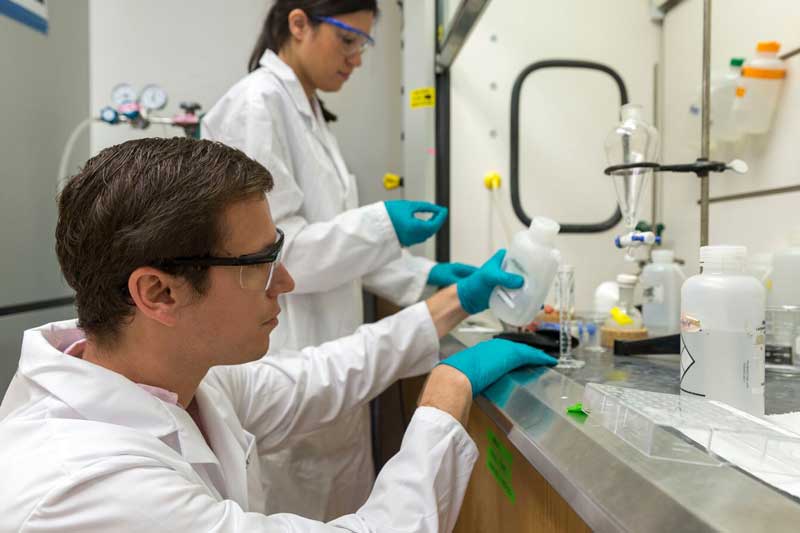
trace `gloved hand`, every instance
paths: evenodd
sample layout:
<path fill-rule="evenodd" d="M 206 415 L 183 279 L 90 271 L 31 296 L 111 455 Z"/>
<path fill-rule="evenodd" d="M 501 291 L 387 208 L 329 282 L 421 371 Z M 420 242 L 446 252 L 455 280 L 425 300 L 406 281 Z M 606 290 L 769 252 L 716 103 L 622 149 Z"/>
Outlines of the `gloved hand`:
<path fill-rule="evenodd" d="M 505 374 L 519 367 L 526 365 L 532 365 L 536 366 L 545 365 L 551 366 L 557 364 L 557 360 L 542 351 L 527 345 L 502 339 L 492 339 L 475 345 L 449 357 L 440 363 L 453 367 L 463 373 L 469 380 L 472 386 L 472 395 L 475 397 Z"/>
<path fill-rule="evenodd" d="M 464 278 L 457 282 L 457 292 L 462 308 L 470 314 L 475 314 L 485 310 L 489 307 L 489 300 L 492 290 L 498 285 L 512 289 L 518 289 L 524 284 L 524 280 L 521 276 L 502 270 L 501 266 L 506 253 L 505 249 L 500 249 L 485 263 L 478 270 L 468 277 Z"/>
<path fill-rule="evenodd" d="M 442 287 L 448 286 L 456 283 L 460 280 L 469 276 L 478 270 L 475 266 L 459 263 L 438 263 L 433 267 L 429 273 L 427 283 L 431 285 Z"/>
<path fill-rule="evenodd" d="M 448 212 L 447 208 L 427 202 L 402 200 L 389 200 L 384 203 L 401 245 L 406 247 L 424 242 L 438 231 L 446 220 Z M 427 220 L 415 217 L 417 213 L 429 213 L 433 215 Z"/>

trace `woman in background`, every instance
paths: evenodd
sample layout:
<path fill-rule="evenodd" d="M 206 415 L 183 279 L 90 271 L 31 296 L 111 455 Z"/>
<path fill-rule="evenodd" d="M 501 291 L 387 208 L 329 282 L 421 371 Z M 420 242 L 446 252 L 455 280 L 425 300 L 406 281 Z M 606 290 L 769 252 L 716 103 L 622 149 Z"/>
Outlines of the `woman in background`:
<path fill-rule="evenodd" d="M 359 207 L 356 180 L 348 170 L 337 143 L 326 123 L 335 119 L 317 97 L 317 91 L 337 92 L 361 64 L 362 54 L 374 43 L 371 33 L 378 11 L 376 0 L 277 0 L 271 7 L 248 63 L 250 73 L 231 88 L 203 119 L 203 136 L 236 147 L 266 166 L 276 182 L 269 199 L 274 220 L 285 231 L 284 260 L 296 281 L 296 291 L 280 297 L 285 318 L 272 335 L 272 348 L 298 348 L 319 344 L 352 333 L 363 321 L 362 287 L 403 307 L 419 300 L 425 285 L 446 286 L 471 273 L 475 268 L 455 263 L 439 264 L 397 248 L 424 241 L 439 229 L 447 214 L 446 208 L 422 202 L 391 201 Z M 355 512 L 369 495 L 374 478 L 368 406 L 364 406 L 323 430 L 308 435 L 290 449 L 262 457 L 267 498 L 267 513 L 292 512 L 320 521 Z M 431 219 L 423 222 L 415 215 L 423 210 L 432 213 Z M 372 126 L 365 120 L 365 133 Z"/>

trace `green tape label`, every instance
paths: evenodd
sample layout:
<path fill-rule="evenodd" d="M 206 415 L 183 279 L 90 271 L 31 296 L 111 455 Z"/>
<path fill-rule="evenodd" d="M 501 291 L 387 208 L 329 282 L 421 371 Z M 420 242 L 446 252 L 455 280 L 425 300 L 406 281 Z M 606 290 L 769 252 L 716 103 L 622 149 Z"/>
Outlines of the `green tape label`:
<path fill-rule="evenodd" d="M 515 503 L 515 495 L 512 484 L 512 461 L 513 457 L 510 451 L 505 447 L 491 430 L 487 430 L 487 436 L 488 442 L 486 464 L 489 471 L 497 482 L 501 489 L 512 503 Z"/>

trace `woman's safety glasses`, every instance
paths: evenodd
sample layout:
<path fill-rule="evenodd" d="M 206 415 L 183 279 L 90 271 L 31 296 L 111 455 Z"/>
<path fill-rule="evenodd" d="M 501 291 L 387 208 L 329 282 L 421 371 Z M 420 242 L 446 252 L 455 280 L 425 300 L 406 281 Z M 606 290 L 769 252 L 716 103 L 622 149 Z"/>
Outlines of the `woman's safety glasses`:
<path fill-rule="evenodd" d="M 160 262 L 159 266 L 239 266 L 239 285 L 244 289 L 262 291 L 267 291 L 271 284 L 276 266 L 280 263 L 282 249 L 284 241 L 284 234 L 281 229 L 276 228 L 278 236 L 276 242 L 269 246 L 269 248 L 261 252 L 234 257 L 216 257 L 212 256 L 190 257 L 184 257 L 165 260 Z"/>
<path fill-rule="evenodd" d="M 370 46 L 374 46 L 375 42 L 373 38 L 368 34 L 341 21 L 332 17 L 320 16 L 322 17 L 313 17 L 313 19 L 333 26 L 338 29 L 337 34 L 341 40 L 343 53 L 346 57 L 350 57 L 360 53 L 363 54 Z"/>

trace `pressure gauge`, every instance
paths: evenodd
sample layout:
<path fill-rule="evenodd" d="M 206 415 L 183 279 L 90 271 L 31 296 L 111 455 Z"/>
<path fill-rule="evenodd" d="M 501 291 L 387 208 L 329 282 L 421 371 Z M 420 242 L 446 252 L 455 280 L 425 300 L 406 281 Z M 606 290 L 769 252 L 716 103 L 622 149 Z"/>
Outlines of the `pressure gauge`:
<path fill-rule="evenodd" d="M 117 124 L 119 121 L 119 114 L 114 108 L 110 107 L 104 107 L 100 112 L 100 119 L 105 122 L 109 124 Z"/>
<path fill-rule="evenodd" d="M 111 95 L 112 102 L 117 106 L 127 103 L 137 101 L 137 92 L 130 84 L 124 83 L 120 83 L 113 88 Z"/>
<path fill-rule="evenodd" d="M 139 96 L 139 102 L 142 107 L 149 110 L 158 110 L 162 109 L 166 106 L 168 97 L 166 91 L 157 85 L 151 84 L 143 88 Z"/>

